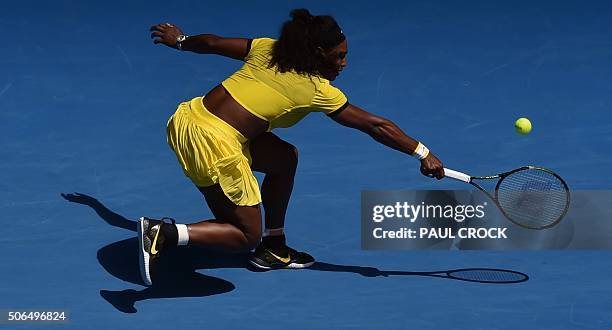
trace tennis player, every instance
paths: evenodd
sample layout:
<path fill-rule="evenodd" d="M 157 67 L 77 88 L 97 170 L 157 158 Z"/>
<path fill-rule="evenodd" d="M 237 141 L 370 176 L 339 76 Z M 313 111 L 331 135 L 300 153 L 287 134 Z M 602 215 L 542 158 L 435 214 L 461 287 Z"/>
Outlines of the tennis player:
<path fill-rule="evenodd" d="M 297 149 L 271 132 L 275 128 L 292 126 L 311 112 L 322 112 L 339 124 L 360 130 L 386 146 L 419 158 L 421 173 L 439 178 L 444 177 L 442 163 L 421 143 L 406 135 L 391 121 L 371 114 L 348 102 L 346 95 L 331 83 L 347 65 L 347 39 L 332 16 L 313 16 L 305 8 L 291 11 L 291 19 L 283 24 L 279 40 L 267 38 L 250 39 L 222 37 L 210 34 L 188 36 L 178 27 L 167 22 L 151 27 L 154 44 L 162 44 L 174 49 L 202 54 L 216 54 L 245 62 L 241 68 L 205 95 L 180 104 L 167 123 L 167 140 L 184 172 L 202 193 L 216 219 L 186 225 L 143 217 L 139 222 L 139 233 L 142 277 L 146 284 L 152 284 L 151 273 L 154 262 L 164 248 L 189 244 L 231 251 L 245 251 L 255 249 L 250 261 L 254 266 L 265 269 L 310 267 L 315 259 L 306 253 L 297 251 L 287 246 L 284 233 L 285 215 L 292 190 L 298 161 Z M 261 189 L 252 171 L 265 172 Z M 265 211 L 265 231 L 262 232 L 260 203 Z"/>

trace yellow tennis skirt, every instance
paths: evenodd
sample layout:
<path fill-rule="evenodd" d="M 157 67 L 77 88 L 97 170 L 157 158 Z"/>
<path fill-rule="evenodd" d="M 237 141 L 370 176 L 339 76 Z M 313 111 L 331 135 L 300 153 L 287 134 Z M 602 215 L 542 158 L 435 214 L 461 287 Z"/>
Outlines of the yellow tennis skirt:
<path fill-rule="evenodd" d="M 167 142 L 175 153 L 181 165 L 186 176 L 192 180 L 194 184 L 200 187 L 206 187 L 219 184 L 227 197 L 235 204 L 241 206 L 257 205 L 262 201 L 258 183 L 250 167 L 251 160 L 248 141 L 242 134 L 233 127 L 211 113 L 204 107 L 202 97 L 197 97 L 190 101 L 181 103 L 177 110 L 167 123 Z"/>

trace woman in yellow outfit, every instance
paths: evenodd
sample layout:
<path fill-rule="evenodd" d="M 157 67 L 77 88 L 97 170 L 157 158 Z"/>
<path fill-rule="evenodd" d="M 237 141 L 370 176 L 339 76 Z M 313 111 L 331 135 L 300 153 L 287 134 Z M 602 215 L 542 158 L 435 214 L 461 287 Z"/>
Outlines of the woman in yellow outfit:
<path fill-rule="evenodd" d="M 264 38 L 256 39 L 226 38 L 208 34 L 186 36 L 178 27 L 166 22 L 151 27 L 153 42 L 180 50 L 204 54 L 216 54 L 243 61 L 245 65 L 206 95 L 181 104 L 167 123 L 167 139 L 185 173 L 203 194 L 216 219 L 186 225 L 145 218 L 138 221 L 142 277 L 146 284 L 152 284 L 151 269 L 162 248 L 191 244 L 222 249 L 226 251 L 244 251 L 256 248 L 250 261 L 254 266 L 265 269 L 282 268 L 303 268 L 314 264 L 314 259 L 310 255 L 290 249 L 286 244 L 283 230 L 286 210 L 292 190 L 298 159 L 296 148 L 273 134 L 271 130 L 278 127 L 290 127 L 311 112 L 323 112 L 339 124 L 365 132 L 384 145 L 416 157 L 421 161 L 421 173 L 441 179 L 444 175 L 442 164 L 425 146 L 406 135 L 392 122 L 369 113 L 349 103 L 345 95 L 337 88 L 330 84 L 346 66 L 347 40 L 335 20 L 330 16 L 312 16 L 305 8 L 291 11 L 292 19 L 284 23 L 278 40 Z M 265 173 L 261 191 L 252 170 Z M 265 210 L 265 231 L 262 236 L 260 202 Z"/>

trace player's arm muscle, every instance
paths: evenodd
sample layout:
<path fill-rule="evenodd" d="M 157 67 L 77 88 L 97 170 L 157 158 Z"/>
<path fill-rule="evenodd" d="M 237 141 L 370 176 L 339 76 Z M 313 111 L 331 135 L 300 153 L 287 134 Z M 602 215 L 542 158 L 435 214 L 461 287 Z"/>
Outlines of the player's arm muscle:
<path fill-rule="evenodd" d="M 377 141 L 387 146 L 405 153 L 410 154 L 417 148 L 418 142 L 408 136 L 395 124 L 391 121 L 368 112 L 356 106 L 349 104 L 346 108 L 337 114 L 331 114 L 330 117 L 338 123 L 344 126 L 357 129 L 369 135 Z"/>
<path fill-rule="evenodd" d="M 199 35 L 191 36 L 182 43 L 182 50 L 190 51 L 201 54 L 215 54 L 239 60 L 243 60 L 248 55 L 250 46 L 250 39 L 242 38 L 226 38 L 211 34 L 201 34 Z"/>

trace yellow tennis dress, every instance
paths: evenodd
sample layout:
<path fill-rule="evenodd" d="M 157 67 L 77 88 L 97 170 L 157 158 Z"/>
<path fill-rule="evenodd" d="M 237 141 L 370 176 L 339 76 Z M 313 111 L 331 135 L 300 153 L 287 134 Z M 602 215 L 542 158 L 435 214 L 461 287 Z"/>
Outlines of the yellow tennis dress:
<path fill-rule="evenodd" d="M 248 141 L 240 132 L 208 111 L 204 106 L 202 101 L 203 97 L 197 97 L 190 101 L 181 103 L 167 125 L 167 139 L 186 175 L 199 187 L 207 187 L 218 183 L 228 198 L 238 206 L 255 205 L 262 201 L 258 183 L 250 168 L 251 160 Z M 250 50 L 245 59 L 245 64 L 222 83 L 224 87 L 238 103 L 254 115 L 268 122 L 268 132 L 275 128 L 292 126 L 311 112 L 322 112 L 328 115 L 345 108 L 348 103 L 346 96 L 326 79 L 292 72 L 279 73 L 275 67 L 269 67 L 274 39 L 262 38 L 252 40 Z"/>

